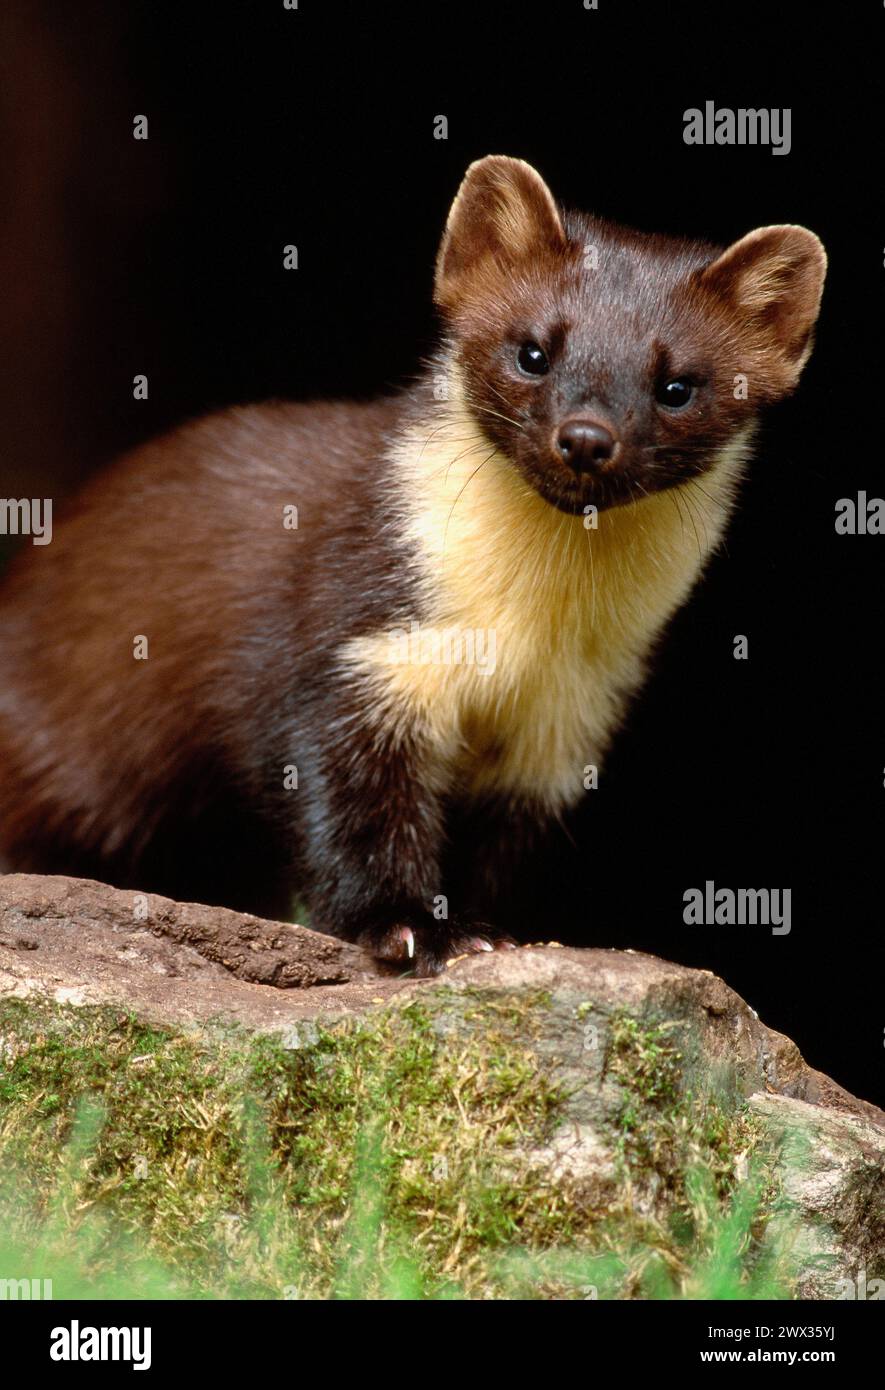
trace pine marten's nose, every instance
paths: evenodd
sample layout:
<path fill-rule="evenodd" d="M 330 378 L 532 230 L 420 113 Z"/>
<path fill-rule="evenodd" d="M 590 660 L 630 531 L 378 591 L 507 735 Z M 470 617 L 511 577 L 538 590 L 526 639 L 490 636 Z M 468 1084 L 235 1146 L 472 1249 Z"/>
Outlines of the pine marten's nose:
<path fill-rule="evenodd" d="M 613 458 L 618 443 L 609 429 L 597 421 L 581 417 L 575 417 L 564 422 L 559 429 L 556 441 L 556 446 L 564 461 L 578 474 L 591 471 L 602 466 Z"/>

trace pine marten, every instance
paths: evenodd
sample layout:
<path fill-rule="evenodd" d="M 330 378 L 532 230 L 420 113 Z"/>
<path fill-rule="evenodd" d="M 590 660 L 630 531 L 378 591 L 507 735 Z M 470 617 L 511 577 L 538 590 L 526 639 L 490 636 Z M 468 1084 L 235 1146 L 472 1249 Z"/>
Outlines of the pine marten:
<path fill-rule="evenodd" d="M 364 942 L 381 958 L 432 975 L 454 954 L 508 943 L 501 924 L 478 923 L 475 910 L 539 833 L 585 794 L 585 770 L 600 763 L 663 627 L 686 598 L 724 531 L 761 408 L 792 391 L 810 351 L 827 262 L 819 239 L 798 225 L 765 226 L 727 247 L 643 233 L 559 207 L 538 172 L 517 158 L 487 157 L 470 166 L 449 214 L 434 273 L 442 342 L 414 387 L 377 403 L 269 403 L 215 413 L 137 449 L 85 488 L 56 527 L 51 545 L 23 548 L 0 589 L 0 852 L 10 869 L 87 875 L 129 887 L 282 915 L 297 892 L 315 928 Z M 453 867 L 449 831 L 461 814 L 473 828 L 467 850 Z"/>

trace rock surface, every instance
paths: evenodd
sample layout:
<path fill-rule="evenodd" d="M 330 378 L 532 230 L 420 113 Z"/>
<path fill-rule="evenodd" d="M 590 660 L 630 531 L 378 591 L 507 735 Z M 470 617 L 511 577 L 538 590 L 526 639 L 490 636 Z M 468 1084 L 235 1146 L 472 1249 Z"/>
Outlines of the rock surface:
<path fill-rule="evenodd" d="M 767 1133 L 782 1143 L 784 1160 L 781 1166 L 786 1201 L 782 1221 L 797 1218 L 798 1225 L 796 1257 L 805 1272 L 798 1291 L 808 1299 L 885 1299 L 885 1147 L 881 1125 L 855 1114 L 778 1095 L 756 1094 L 750 1098 L 750 1108 L 762 1119 Z"/>
<path fill-rule="evenodd" d="M 358 947 L 298 926 L 272 922 L 220 908 L 178 903 L 159 896 L 122 891 L 95 882 L 63 876 L 0 875 L 0 996 L 42 994 L 60 1003 L 121 1005 L 152 1025 L 173 1027 L 217 1019 L 261 1030 L 283 1027 L 291 1020 L 362 1008 L 384 1001 L 400 987 L 395 979 L 379 977 L 373 959 Z"/>
<path fill-rule="evenodd" d="M 799 1294 L 812 1298 L 833 1298 L 885 1275 L 885 1114 L 807 1066 L 794 1043 L 765 1026 L 744 1001 L 714 975 L 632 952 L 536 947 L 459 960 L 436 982 L 387 975 L 359 948 L 299 927 L 66 878 L 8 875 L 0 878 L 0 997 L 47 998 L 61 1004 L 122 1006 L 144 1021 L 174 1030 L 215 1021 L 259 1031 L 282 1030 L 306 1018 L 322 1022 L 387 1004 L 398 1010 L 420 997 L 438 1033 L 474 1034 L 480 1048 L 503 1011 L 522 999 L 535 1058 L 568 1096 L 560 1124 L 550 1143 L 530 1156 L 552 1188 L 578 1192 L 595 1209 L 617 1200 L 621 1186 L 610 1122 L 620 1095 L 606 1069 L 614 1021 L 621 1016 L 666 1024 L 678 1046 L 686 1087 L 703 1087 L 725 1076 L 780 1152 L 784 1201 L 776 1218 L 798 1230 Z"/>

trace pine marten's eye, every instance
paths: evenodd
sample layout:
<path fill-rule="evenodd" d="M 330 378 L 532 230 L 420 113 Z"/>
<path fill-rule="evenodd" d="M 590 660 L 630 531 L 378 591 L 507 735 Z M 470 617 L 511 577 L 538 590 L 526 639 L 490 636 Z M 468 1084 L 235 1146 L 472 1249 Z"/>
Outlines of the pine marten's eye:
<path fill-rule="evenodd" d="M 655 393 L 657 402 L 668 407 L 678 409 L 688 404 L 694 393 L 694 387 L 692 382 L 685 378 L 678 378 L 660 384 Z"/>
<path fill-rule="evenodd" d="M 543 349 L 535 341 L 527 341 L 520 346 L 517 355 L 517 365 L 522 372 L 529 375 L 538 376 L 546 374 L 549 369 L 549 361 Z"/>

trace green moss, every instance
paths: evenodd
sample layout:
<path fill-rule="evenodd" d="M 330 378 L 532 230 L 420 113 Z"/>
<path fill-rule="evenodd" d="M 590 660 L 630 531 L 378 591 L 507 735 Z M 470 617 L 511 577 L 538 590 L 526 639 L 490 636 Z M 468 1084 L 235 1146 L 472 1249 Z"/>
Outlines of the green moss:
<path fill-rule="evenodd" d="M 555 1096 L 526 1049 L 503 1038 L 479 1055 L 473 1042 L 442 1040 L 418 1004 L 367 1022 L 317 1030 L 311 1046 L 287 1048 L 276 1038 L 198 1033 L 172 1038 L 101 1010 L 37 1011 L 14 1002 L 0 1010 L 0 1033 L 8 1040 L 0 1081 L 0 1149 L 8 1214 L 25 1200 L 35 1223 L 48 1214 L 66 1148 L 74 1137 L 85 1100 L 102 1115 L 94 1146 L 75 1172 L 59 1235 L 64 1239 L 84 1215 L 111 1219 L 118 1231 L 144 1234 L 151 1254 L 204 1289 L 231 1296 L 277 1296 L 291 1283 L 304 1295 L 327 1295 L 354 1281 L 362 1262 L 355 1257 L 366 1237 L 358 1196 L 368 1185 L 378 1192 L 384 1213 L 376 1224 L 386 1253 L 359 1282 L 361 1296 L 377 1292 L 408 1250 L 412 1275 L 428 1293 L 449 1290 L 458 1279 L 465 1294 L 488 1291 L 487 1253 L 506 1241 L 544 1237 L 549 1221 L 544 1197 L 522 1182 L 516 1144 L 544 1142 L 556 1110 Z"/>
<path fill-rule="evenodd" d="M 202 1029 L 173 1037 L 115 1012 L 7 1001 L 0 1005 L 0 1234 L 0 1275 L 20 1267 L 55 1280 L 55 1296 L 241 1297 L 586 1297 L 591 1286 L 603 1297 L 683 1295 L 727 1260 L 735 1221 L 743 1232 L 722 1296 L 752 1296 L 754 1269 L 761 1269 L 767 1195 L 756 1181 L 738 1195 L 737 1160 L 757 1147 L 757 1131 L 734 1098 L 717 1100 L 686 1092 L 674 1027 L 618 1016 L 610 1022 L 604 1072 L 616 1096 L 609 1122 L 623 1171 L 617 1207 L 600 1211 L 565 1180 L 554 1185 L 536 1155 L 569 1120 L 570 1090 L 554 1083 L 555 1066 L 537 1050 L 551 998 L 541 993 L 490 997 L 438 989 L 418 1003 L 303 1033 L 301 1041 Z M 637 1207 L 634 1194 L 655 1188 L 655 1200 Z"/>
<path fill-rule="evenodd" d="M 641 1021 L 623 1012 L 612 1019 L 604 1070 L 617 1084 L 620 1097 L 612 1119 L 619 1151 L 632 1177 L 639 1180 L 654 1176 L 685 1194 L 685 1175 L 700 1163 L 713 1180 L 718 1197 L 725 1195 L 733 1188 L 737 1169 L 758 1147 L 761 1129 L 741 1099 L 732 1077 L 718 1077 L 715 1090 L 709 1079 L 704 1088 L 688 1085 L 684 1076 L 683 1053 L 673 1040 L 683 1026 L 679 1021 Z"/>
<path fill-rule="evenodd" d="M 641 1020 L 619 1013 L 612 1020 L 604 1070 L 616 1082 L 618 1097 L 611 1120 L 629 1199 L 612 1226 L 622 1250 L 626 1281 L 647 1295 L 704 1298 L 787 1297 L 791 1281 L 782 1252 L 767 1242 L 767 1227 L 778 1200 L 776 1169 L 779 1156 L 743 1100 L 733 1074 L 710 1075 L 699 1086 L 694 1068 L 688 1069 L 676 1040 L 683 1025 L 680 1020 Z"/>

